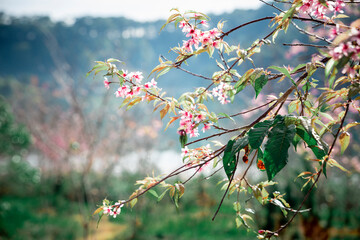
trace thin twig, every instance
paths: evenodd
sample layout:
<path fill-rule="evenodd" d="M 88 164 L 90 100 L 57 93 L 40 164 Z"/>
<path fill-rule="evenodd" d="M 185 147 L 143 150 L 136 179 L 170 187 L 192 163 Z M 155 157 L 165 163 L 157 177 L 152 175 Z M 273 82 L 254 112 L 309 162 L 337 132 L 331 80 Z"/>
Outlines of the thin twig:
<path fill-rule="evenodd" d="M 271 7 L 272 7 L 281 12 L 285 12 L 284 11 L 273 4 L 271 4 L 263 0 L 258 0 L 261 2 Z"/>
<path fill-rule="evenodd" d="M 174 67 L 184 72 L 194 76 L 197 77 L 202 78 L 206 80 L 212 80 L 212 78 L 207 77 L 200 74 L 197 74 L 189 71 L 183 68 L 179 65 L 176 65 L 175 63 Z M 162 54 L 161 57 L 162 58 L 166 61 L 168 61 L 167 57 L 166 59 Z"/>
<path fill-rule="evenodd" d="M 290 44 L 288 43 L 283 43 L 284 46 L 305 46 L 319 48 L 328 48 L 328 46 L 320 45 L 311 44 L 299 43 Z"/>
<path fill-rule="evenodd" d="M 195 140 L 184 145 L 187 146 L 193 144 L 197 142 L 204 141 L 202 140 L 207 140 L 214 137 L 224 135 L 222 134 L 226 134 L 237 131 L 250 128 L 249 124 L 248 126 L 244 126 L 242 127 L 229 130 L 228 130 L 225 132 L 223 132 L 215 134 L 202 138 Z"/>
<path fill-rule="evenodd" d="M 253 20 L 245 23 L 233 28 L 226 32 L 222 34 L 219 38 L 221 39 L 225 37 L 226 36 L 227 36 L 234 31 L 235 31 L 241 28 L 250 24 L 251 24 L 262 21 L 267 20 L 273 19 L 275 17 L 271 16 L 267 16 L 269 17 L 264 17 L 259 19 Z"/>
<path fill-rule="evenodd" d="M 332 42 L 327 39 L 323 37 L 321 37 L 315 34 L 309 32 L 301 28 L 295 23 L 292 20 L 291 24 L 297 28 L 300 32 L 309 36 L 311 36 L 323 41 L 327 42 L 327 43 L 331 44 Z"/>
<path fill-rule="evenodd" d="M 212 219 L 212 221 L 214 221 L 220 209 L 230 187 L 234 177 L 237 167 L 238 161 L 238 157 L 235 164 L 235 166 L 234 170 L 229 181 L 229 183 L 225 192 L 222 198 L 214 215 Z"/>
<path fill-rule="evenodd" d="M 242 112 L 237 113 L 232 115 L 230 115 L 230 117 L 234 117 L 240 115 L 241 115 L 257 110 L 266 106 L 270 104 L 276 100 L 274 99 L 264 104 L 248 110 L 246 110 Z M 221 120 L 219 119 L 224 119 L 228 117 L 221 117 L 217 119 Z"/>
<path fill-rule="evenodd" d="M 223 166 L 221 167 L 213 172 L 213 173 L 203 179 L 208 179 L 215 175 L 217 173 L 224 168 Z"/>

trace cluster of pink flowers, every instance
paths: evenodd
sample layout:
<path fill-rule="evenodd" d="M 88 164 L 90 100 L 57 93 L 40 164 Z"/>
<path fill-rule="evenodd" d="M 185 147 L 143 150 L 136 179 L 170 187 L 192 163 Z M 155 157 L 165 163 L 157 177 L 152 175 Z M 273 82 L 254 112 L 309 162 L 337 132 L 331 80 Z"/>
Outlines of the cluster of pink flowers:
<path fill-rule="evenodd" d="M 119 75 L 127 82 L 131 84 L 128 84 L 130 85 L 124 84 L 118 88 L 116 92 L 114 93 L 116 97 L 128 98 L 132 98 L 140 94 L 142 90 L 147 90 L 154 89 L 158 89 L 157 86 L 157 82 L 153 79 L 149 82 L 148 82 L 143 85 L 141 85 L 142 79 L 143 81 L 143 76 L 141 72 L 130 72 L 128 75 L 128 72 L 124 70 L 123 69 Z M 110 88 L 110 82 L 107 77 L 104 77 L 104 85 L 106 89 Z M 145 99 L 145 95 L 143 98 Z"/>
<path fill-rule="evenodd" d="M 302 0 L 303 4 L 302 5 L 298 10 L 301 12 L 309 14 L 312 16 L 317 18 L 324 19 L 328 18 L 326 15 L 330 13 L 334 14 L 332 15 L 335 16 L 337 12 L 338 13 L 343 13 L 343 10 L 342 10 L 345 6 L 345 4 L 343 0 L 329 1 L 325 1 L 327 2 L 323 3 L 322 4 L 320 0 Z"/>
<path fill-rule="evenodd" d="M 198 137 L 199 133 L 198 126 L 200 122 L 206 119 L 206 113 L 202 111 L 198 110 L 197 111 L 195 106 L 194 106 L 185 111 L 183 110 L 178 112 L 181 116 L 180 121 L 180 126 L 178 130 L 179 135 L 184 134 L 190 134 L 190 137 Z M 211 125 L 211 124 L 207 123 L 203 123 L 203 127 L 202 131 L 205 132 L 205 131 L 210 129 Z"/>
<path fill-rule="evenodd" d="M 230 102 L 229 97 L 229 91 L 233 91 L 233 87 L 228 83 L 221 82 L 218 86 L 213 89 L 212 90 L 212 95 L 215 97 L 217 97 L 221 104 L 226 104 Z"/>
<path fill-rule="evenodd" d="M 115 203 L 116 204 L 112 206 L 110 205 L 105 201 L 103 201 L 103 214 L 113 216 L 114 218 L 121 213 L 121 208 L 125 205 L 119 202 Z"/>
<path fill-rule="evenodd" d="M 215 48 L 219 48 L 220 39 L 216 39 L 220 36 L 220 32 L 217 28 L 213 28 L 212 30 L 207 31 L 203 31 L 199 29 L 196 28 L 188 22 L 184 21 L 179 22 L 179 26 L 186 35 L 186 37 L 191 37 L 187 41 L 183 40 L 183 49 L 184 49 L 188 52 L 193 52 L 193 46 L 196 50 L 200 47 L 204 47 L 211 46 Z M 200 24 L 206 27 L 207 26 L 207 22 L 205 21 L 201 21 Z"/>
<path fill-rule="evenodd" d="M 356 61 L 360 60 L 359 53 L 360 55 L 360 33 L 357 29 L 353 28 L 352 27 L 349 38 L 345 41 L 341 43 L 337 46 L 335 47 L 329 52 L 330 56 L 336 60 L 338 60 L 344 57 L 348 57 Z M 343 69 L 343 74 L 348 73 L 351 77 L 355 77 L 356 73 L 357 74 L 355 70 L 348 63 Z"/>

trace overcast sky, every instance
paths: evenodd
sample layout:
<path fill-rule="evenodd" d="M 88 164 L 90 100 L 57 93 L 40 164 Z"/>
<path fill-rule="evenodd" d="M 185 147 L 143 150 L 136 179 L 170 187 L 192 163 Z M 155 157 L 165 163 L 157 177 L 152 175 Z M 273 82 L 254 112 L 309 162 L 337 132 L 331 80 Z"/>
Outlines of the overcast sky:
<path fill-rule="evenodd" d="M 98 16 L 102 17 L 113 16 L 122 16 L 141 21 L 153 20 L 161 18 L 166 19 L 169 15 L 169 10 L 174 7 L 178 7 L 181 10 L 194 10 L 203 12 L 207 14 L 211 13 L 215 13 L 219 14 L 225 12 L 230 12 L 238 8 L 253 9 L 259 7 L 261 3 L 256 0 L 223 0 L 219 1 L 203 0 L 120 0 L 0 0 L 0 11 L 4 12 L 9 15 L 21 16 L 46 15 L 50 16 L 54 20 L 68 20 L 83 16 Z"/>

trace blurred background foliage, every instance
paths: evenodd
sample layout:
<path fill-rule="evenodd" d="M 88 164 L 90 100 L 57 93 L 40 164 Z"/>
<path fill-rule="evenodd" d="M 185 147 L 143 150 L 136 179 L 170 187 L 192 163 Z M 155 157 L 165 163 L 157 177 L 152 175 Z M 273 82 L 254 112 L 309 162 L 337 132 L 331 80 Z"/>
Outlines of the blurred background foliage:
<path fill-rule="evenodd" d="M 126 207 L 118 219 L 104 218 L 97 229 L 96 217 L 90 216 L 104 198 L 113 199 L 124 199 L 135 190 L 134 182 L 153 172 L 160 174 L 181 163 L 176 131 L 168 130 L 165 134 L 158 117 L 145 104 L 131 113 L 117 110 L 120 103 L 104 90 L 101 81 L 94 81 L 93 77 L 84 78 L 94 61 L 115 57 L 127 62 L 123 69 L 143 71 L 146 76 L 157 64 L 159 53 L 171 58 L 170 47 L 175 46 L 183 40 L 183 34 L 170 26 L 158 34 L 163 21 L 141 23 L 123 18 L 79 18 L 74 23 L 52 22 L 48 17 L 26 18 L 15 18 L 2 13 L 0 19 L 0 135 L 0 239 L 240 239 L 253 239 L 257 235 L 242 228 L 236 229 L 232 198 L 226 200 L 214 222 L 210 221 L 222 195 L 220 180 L 225 176 L 220 174 L 206 180 L 207 172 L 186 185 L 186 192 L 177 211 L 170 199 L 165 197 L 159 204 L 151 195 L 142 198 L 132 211 Z M 359 130 L 353 127 L 351 145 L 343 156 L 336 155 L 352 174 L 347 174 L 337 169 L 328 170 L 328 179 L 322 179 L 304 206 L 312 211 L 302 215 L 281 235 L 281 239 L 360 239 L 360 191 Z M 294 155 L 289 166 L 276 179 L 280 184 L 273 187 L 286 195 L 285 199 L 295 208 L 302 202 L 304 192 L 300 191 L 303 181 L 295 178 L 301 171 L 312 170 L 312 163 L 306 160 L 310 157 L 306 153 Z M 292 50 L 280 43 L 287 42 L 286 36 L 281 33 L 275 46 L 265 46 L 259 55 L 253 57 L 257 67 L 264 67 L 270 64 L 295 66 L 302 60 L 310 57 L 315 49 Z M 248 208 L 256 209 L 254 218 L 258 228 L 272 229 L 284 223 L 281 211 L 273 205 L 263 207 L 254 199 L 246 199 Z M 171 95 L 177 96 L 182 92 L 191 90 L 203 82 L 176 70 L 159 79 L 159 85 Z M 232 13 L 220 16 L 211 16 L 213 27 L 221 19 L 226 20 L 226 29 L 257 18 L 273 15 L 273 8 L 263 7 L 257 10 L 237 10 Z M 230 43 L 241 43 L 244 48 L 267 33 L 268 23 L 260 23 L 233 34 Z M 206 75 L 216 70 L 216 65 L 203 64 L 208 59 L 205 55 L 191 60 L 189 70 Z M 249 108 L 254 93 L 249 91 L 232 106 L 221 106 L 220 112 L 236 112 Z M 295 39 L 302 42 L 310 42 L 305 36 L 290 28 L 288 34 L 290 43 Z M 265 90 L 267 94 L 281 90 L 286 82 L 275 84 L 268 84 Z M 257 179 L 266 179 L 265 174 L 254 169 L 252 175 Z M 239 70 L 244 70 L 249 66 L 246 62 Z"/>

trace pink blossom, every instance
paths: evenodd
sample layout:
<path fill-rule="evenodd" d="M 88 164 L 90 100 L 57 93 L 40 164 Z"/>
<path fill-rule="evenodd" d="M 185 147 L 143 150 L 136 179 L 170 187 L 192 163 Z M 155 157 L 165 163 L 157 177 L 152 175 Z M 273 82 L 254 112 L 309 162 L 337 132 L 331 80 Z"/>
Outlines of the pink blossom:
<path fill-rule="evenodd" d="M 326 6 L 325 6 L 318 0 L 304 0 L 302 1 L 303 5 L 298 8 L 298 10 L 303 13 L 309 14 L 314 17 L 316 17 L 322 19 L 329 19 L 329 17 L 325 14 L 332 13 L 334 17 L 338 12 L 343 13 L 342 7 L 343 8 L 345 7 L 345 3 L 341 0 L 337 0 L 336 2 L 332 1 L 325 1 Z"/>
<path fill-rule="evenodd" d="M 179 24 L 179 27 L 182 28 L 182 32 L 188 32 L 192 29 L 193 29 L 191 25 L 185 21 L 181 21 Z"/>
<path fill-rule="evenodd" d="M 120 97 L 124 98 L 127 97 L 128 93 L 130 92 L 130 88 L 126 85 L 122 85 L 124 86 L 119 87 L 117 91 L 115 93 L 116 97 Z"/>
<path fill-rule="evenodd" d="M 215 97 L 217 97 L 221 104 L 226 104 L 230 102 L 229 98 L 228 100 L 228 95 L 227 95 L 229 91 L 232 91 L 232 87 L 227 83 L 221 82 L 217 87 L 212 90 L 212 95 Z"/>
<path fill-rule="evenodd" d="M 350 35 L 347 41 L 341 43 L 337 46 L 331 49 L 329 53 L 333 58 L 337 60 L 340 59 L 345 56 L 348 57 L 350 56 L 353 60 L 358 60 L 359 58 L 358 54 L 360 53 L 360 35 L 357 30 L 353 31 L 352 31 L 348 34 Z"/>
<path fill-rule="evenodd" d="M 184 158 L 188 156 L 189 152 L 189 150 L 187 146 L 185 146 L 185 148 L 180 149 L 182 150 L 181 157 Z"/>
<path fill-rule="evenodd" d="M 187 22 L 185 21 L 180 21 L 179 23 L 179 27 L 182 28 L 184 28 L 187 24 Z"/>
<path fill-rule="evenodd" d="M 186 134 L 190 134 L 190 137 L 195 137 L 199 136 L 198 129 L 198 128 L 196 125 L 196 121 L 200 121 L 205 119 L 205 115 L 204 115 L 201 113 L 196 113 L 195 107 L 191 107 L 188 111 L 179 111 L 179 113 L 181 116 L 180 121 L 180 125 L 179 129 L 180 129 L 178 132 L 180 135 L 184 133 Z M 194 114 L 189 111 L 193 111 L 195 112 Z"/>
<path fill-rule="evenodd" d="M 142 72 L 138 72 L 139 71 L 135 72 L 131 72 L 129 75 L 129 77 L 130 81 L 134 81 L 138 83 L 140 83 L 142 80 L 143 79 Z"/>
<path fill-rule="evenodd" d="M 213 47 L 218 49 L 220 45 L 218 40 L 214 41 L 213 40 L 212 45 Z"/>
<path fill-rule="evenodd" d="M 123 77 L 125 79 L 126 78 L 128 74 L 127 70 L 123 70 L 122 68 L 122 72 L 121 77 Z"/>
<path fill-rule="evenodd" d="M 191 37 L 196 38 L 200 35 L 200 31 L 197 29 L 193 28 L 192 27 L 188 33 L 187 33 L 186 37 Z"/>
<path fill-rule="evenodd" d="M 199 136 L 198 129 L 199 128 L 192 128 L 190 132 L 190 137 L 198 137 Z"/>
<path fill-rule="evenodd" d="M 141 87 L 139 86 L 135 86 L 133 87 L 131 93 L 132 91 L 132 95 L 138 95 L 140 93 L 141 89 Z"/>
<path fill-rule="evenodd" d="M 329 36 L 330 34 L 330 39 L 334 39 L 338 34 L 339 36 L 340 31 L 339 33 L 340 29 L 339 31 L 339 26 L 337 23 L 336 26 L 330 30 Z"/>
<path fill-rule="evenodd" d="M 346 64 L 343 69 L 342 72 L 344 74 L 348 74 L 350 78 L 355 78 L 356 74 L 357 74 L 354 68 L 353 68 L 348 64 Z"/>
<path fill-rule="evenodd" d="M 183 39 L 183 48 L 188 52 L 193 52 L 191 39 L 187 41 L 184 41 Z"/>
<path fill-rule="evenodd" d="M 147 89 L 153 88 L 157 88 L 157 83 L 153 78 L 151 81 L 144 84 L 144 88 Z"/>
<path fill-rule="evenodd" d="M 210 39 L 211 38 L 215 38 L 219 36 L 220 34 L 219 30 L 216 28 L 213 29 L 209 31 L 208 31 Z"/>
<path fill-rule="evenodd" d="M 103 209 L 103 213 L 105 214 L 109 214 L 113 211 L 112 210 L 111 206 L 107 207 L 108 206 L 104 206 Z"/>
<path fill-rule="evenodd" d="M 208 22 L 204 20 L 203 20 L 199 23 L 205 27 L 209 27 Z"/>
<path fill-rule="evenodd" d="M 310 10 L 311 4 L 309 0 L 303 0 L 303 4 L 299 9 L 299 11 L 304 12 L 308 12 L 309 8 Z"/>
<path fill-rule="evenodd" d="M 340 0 L 337 0 L 334 7 L 334 12 L 344 13 L 342 12 L 345 12 L 341 9 L 344 8 L 345 6 L 345 5 L 344 1 Z"/>
<path fill-rule="evenodd" d="M 211 124 L 208 124 L 204 123 L 204 125 L 202 129 L 202 130 L 205 134 L 205 131 L 209 130 L 211 128 Z"/>
<path fill-rule="evenodd" d="M 204 32 L 185 22 L 180 22 L 179 27 L 184 29 L 182 31 L 187 33 L 186 36 L 191 38 L 187 40 L 183 40 L 183 44 L 182 48 L 186 51 L 190 53 L 194 52 L 193 51 L 193 46 L 196 50 L 199 48 L 200 44 L 203 46 L 209 46 L 218 47 L 218 42 L 214 42 L 216 38 L 220 35 L 220 33 L 217 28 L 215 28 L 209 31 Z M 202 21 L 199 23 L 205 26 L 207 24 L 206 21 Z"/>
<path fill-rule="evenodd" d="M 206 117 L 204 114 L 200 113 L 201 114 L 196 115 L 195 120 L 197 122 L 199 122 L 207 118 Z"/>
<path fill-rule="evenodd" d="M 207 45 L 212 43 L 212 41 L 210 37 L 206 36 L 204 37 L 203 37 L 201 42 L 202 42 L 203 45 Z"/>
<path fill-rule="evenodd" d="M 104 77 L 104 85 L 106 89 L 109 89 L 111 87 L 109 85 L 110 83 L 106 77 Z"/>

